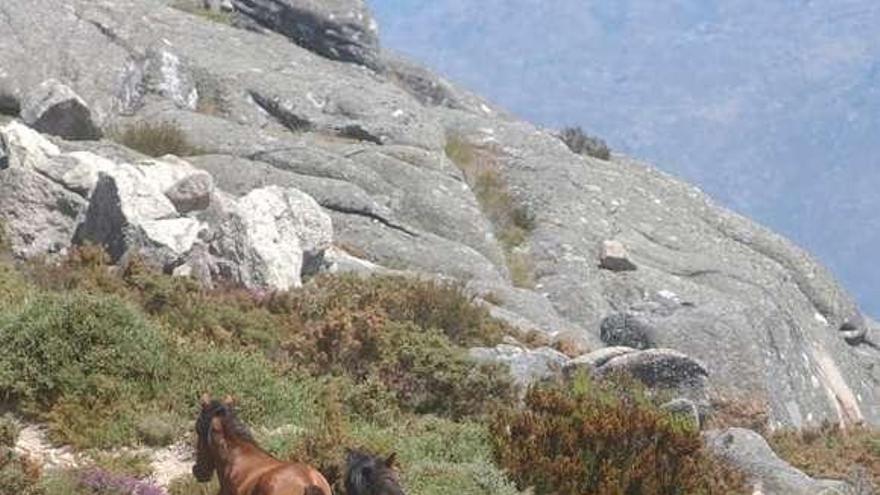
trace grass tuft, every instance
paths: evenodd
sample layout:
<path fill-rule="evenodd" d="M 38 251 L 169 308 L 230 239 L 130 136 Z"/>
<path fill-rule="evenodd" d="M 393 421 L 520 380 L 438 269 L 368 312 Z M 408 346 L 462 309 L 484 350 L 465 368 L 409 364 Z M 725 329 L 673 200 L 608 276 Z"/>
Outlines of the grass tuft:
<path fill-rule="evenodd" d="M 518 204 L 501 172 L 498 151 L 485 147 L 476 146 L 460 136 L 451 136 L 446 140 L 445 153 L 462 171 L 467 182 L 473 191 L 482 210 L 493 226 L 496 237 L 503 248 L 514 285 L 521 287 L 532 287 L 534 283 L 533 267 L 524 248 L 530 234 L 535 229 L 535 219 L 525 206 Z"/>
<path fill-rule="evenodd" d="M 234 12 L 220 12 L 205 8 L 200 5 L 202 1 L 186 0 L 176 0 L 171 7 L 182 11 L 208 20 L 217 23 L 232 26 L 234 19 Z"/>
<path fill-rule="evenodd" d="M 171 122 L 152 123 L 148 122 L 139 122 L 109 131 L 109 136 L 111 140 L 151 157 L 160 157 L 167 154 L 183 157 L 198 155 L 204 152 L 191 143 L 185 132 L 178 124 Z"/>

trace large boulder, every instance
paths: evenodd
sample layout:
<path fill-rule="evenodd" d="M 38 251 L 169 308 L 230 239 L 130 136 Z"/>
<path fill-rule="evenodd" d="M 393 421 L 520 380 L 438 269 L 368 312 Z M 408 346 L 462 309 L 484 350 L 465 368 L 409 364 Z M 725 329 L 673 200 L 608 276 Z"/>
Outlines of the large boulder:
<path fill-rule="evenodd" d="M 26 124 L 41 132 L 72 140 L 90 140 L 99 139 L 102 134 L 98 126 L 94 121 L 91 110 L 85 101 L 70 88 L 56 80 L 50 79 L 43 82 L 28 93 L 22 102 L 21 117 Z"/>
<path fill-rule="evenodd" d="M 236 10 L 246 15 L 267 28 L 282 34 L 301 46 L 331 59 L 359 64 L 374 68 L 379 68 L 379 48 L 378 27 L 364 0 L 232 0 Z"/>
<path fill-rule="evenodd" d="M 654 347 L 657 339 L 656 330 L 649 324 L 640 319 L 636 316 L 631 314 L 622 313 L 608 316 L 601 322 L 600 329 L 600 338 L 606 345 L 613 346 L 625 346 L 640 349 L 645 349 Z"/>
<path fill-rule="evenodd" d="M 208 248 L 209 257 L 201 257 L 192 264 L 192 269 L 256 288 L 267 287 L 284 290 L 300 286 L 302 275 L 315 272 L 323 263 L 323 254 L 332 244 L 332 223 L 329 217 L 311 197 L 296 189 L 270 186 L 254 190 L 237 200 L 222 193 L 215 195 L 213 203 L 201 218 L 212 226 L 202 237 Z"/>
<path fill-rule="evenodd" d="M 197 220 L 180 216 L 175 206 L 163 192 L 162 181 L 173 182 L 164 172 L 173 173 L 174 169 L 155 162 L 141 165 L 120 164 L 112 171 L 100 173 L 89 200 L 89 205 L 82 222 L 78 225 L 73 241 L 78 244 L 90 243 L 104 247 L 114 262 L 133 252 L 147 256 L 150 260 L 164 268 L 173 265 L 179 258 L 187 253 L 196 241 L 202 227 Z"/>
<path fill-rule="evenodd" d="M 705 440 L 709 450 L 745 474 L 749 479 L 755 493 L 766 495 L 840 495 L 852 493 L 847 484 L 839 481 L 815 480 L 778 457 L 763 437 L 757 433 L 750 430 L 739 428 L 731 428 L 723 431 L 714 430 L 706 433 Z"/>
<path fill-rule="evenodd" d="M 76 219 L 86 206 L 86 199 L 64 187 L 53 170 L 52 163 L 61 155 L 58 148 L 35 131 L 17 122 L 12 122 L 0 128 L 0 220 L 13 253 L 21 258 L 49 254 L 63 254 L 68 247 L 75 228 Z"/>

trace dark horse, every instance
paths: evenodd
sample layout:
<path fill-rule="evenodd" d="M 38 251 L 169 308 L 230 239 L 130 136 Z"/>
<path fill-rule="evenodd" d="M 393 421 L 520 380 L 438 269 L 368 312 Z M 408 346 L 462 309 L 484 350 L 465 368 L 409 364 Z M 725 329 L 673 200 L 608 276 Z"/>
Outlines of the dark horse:
<path fill-rule="evenodd" d="M 349 450 L 347 457 L 345 478 L 344 482 L 347 495 L 406 495 L 399 483 L 398 477 L 394 468 L 395 453 L 386 458 L 375 456 L 359 451 Z"/>
<path fill-rule="evenodd" d="M 228 398 L 223 401 L 212 400 L 204 395 L 201 404 L 201 412 L 196 423 L 198 438 L 196 460 L 192 473 L 199 482 L 210 481 L 214 472 L 218 474 L 220 489 L 218 495 L 332 495 L 329 484 L 319 471 L 305 464 L 283 462 L 276 459 L 257 446 L 246 426 L 238 420 L 233 409 L 232 400 Z"/>

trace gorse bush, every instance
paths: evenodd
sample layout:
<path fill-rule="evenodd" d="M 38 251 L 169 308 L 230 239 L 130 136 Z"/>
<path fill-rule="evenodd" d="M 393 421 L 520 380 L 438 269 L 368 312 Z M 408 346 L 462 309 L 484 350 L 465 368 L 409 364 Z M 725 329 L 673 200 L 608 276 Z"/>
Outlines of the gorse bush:
<path fill-rule="evenodd" d="M 191 143 L 185 132 L 178 124 L 170 122 L 151 123 L 147 122 L 139 122 L 111 130 L 109 137 L 113 140 L 127 147 L 152 157 L 158 157 L 168 154 L 184 157 L 197 155 L 203 152 Z"/>
<path fill-rule="evenodd" d="M 603 160 L 608 160 L 612 157 L 610 149 L 604 140 L 587 134 L 579 127 L 566 127 L 559 133 L 559 137 L 568 147 L 573 152 L 577 154 L 586 155 Z"/>
<path fill-rule="evenodd" d="M 557 384 L 530 389 L 526 396 L 524 409 L 509 408 L 496 415 L 491 426 L 496 459 L 509 472 L 522 488 L 533 487 L 537 494 L 666 495 L 709 493 L 725 494 L 742 493 L 741 479 L 724 469 L 704 452 L 699 434 L 691 425 L 660 410 L 637 391 L 622 393 L 624 389 L 633 391 L 633 385 L 619 386 L 593 382 L 581 376 L 570 389 Z"/>

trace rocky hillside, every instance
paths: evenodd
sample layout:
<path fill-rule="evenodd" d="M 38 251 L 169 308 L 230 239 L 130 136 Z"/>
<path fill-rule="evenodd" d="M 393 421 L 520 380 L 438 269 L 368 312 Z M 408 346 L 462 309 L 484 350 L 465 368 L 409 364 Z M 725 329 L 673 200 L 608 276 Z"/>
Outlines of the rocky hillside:
<path fill-rule="evenodd" d="M 3 37 L 0 48 L 0 99 L 3 109 L 40 129 L 72 140 L 48 145 L 18 127 L 7 128 L 2 210 L 17 254 L 24 256 L 60 252 L 72 243 L 99 242 L 119 258 L 132 247 L 147 247 L 168 270 L 194 270 L 251 284 L 285 288 L 298 284 L 301 258 L 285 249 L 293 242 L 312 260 L 332 243 L 342 252 L 381 267 L 445 275 L 465 280 L 523 326 L 578 338 L 589 348 L 612 345 L 674 348 L 703 361 L 718 393 L 759 397 L 770 404 L 774 421 L 797 426 L 817 422 L 880 422 L 877 331 L 822 266 L 784 239 L 713 204 L 696 189 L 623 156 L 603 162 L 573 154 L 550 133 L 513 119 L 415 65 L 382 54 L 378 47 L 375 24 L 361 4 L 289 5 L 277 13 L 279 2 L 236 2 L 239 13 L 200 13 L 198 5 L 160 1 L 63 2 L 43 0 L 26 9 L 3 3 Z M 112 134 L 134 123 L 177 124 L 191 145 L 192 165 L 209 173 L 213 180 L 182 165 L 117 167 L 113 164 L 144 158 L 109 142 L 78 140 Z M 602 268 L 599 255 L 605 241 L 622 242 L 636 270 L 622 272 Z M 505 214 L 486 212 L 510 207 L 527 216 L 521 241 L 505 234 Z M 314 232 L 294 242 L 293 225 L 266 226 L 267 219 L 295 211 L 311 211 L 281 223 L 306 222 Z M 83 106 L 78 118 L 90 123 L 84 127 L 51 113 L 66 105 Z M 626 332 L 601 335 L 603 319 L 625 317 Z M 192 195 L 182 207 L 162 194 L 172 186 Z M 482 169 L 473 181 L 448 155 Z M 496 178 L 489 189 L 477 187 L 481 173 Z M 16 145 L 39 156 L 15 160 Z"/>
<path fill-rule="evenodd" d="M 847 292 L 810 255 L 774 233 L 716 205 L 697 189 L 623 155 L 602 160 L 573 153 L 554 133 L 520 121 L 415 64 L 380 50 L 376 25 L 362 1 L 235 0 L 218 2 L 151 0 L 31 0 L 27 7 L 0 0 L 0 141 L 0 216 L 15 256 L 59 258 L 75 245 L 98 244 L 119 264 L 138 252 L 168 274 L 193 276 L 208 286 L 235 283 L 254 289 L 291 289 L 318 272 L 405 273 L 460 280 L 499 318 L 527 332 L 536 332 L 577 360 L 549 348 L 529 350 L 517 342 L 472 349 L 473 357 L 509 363 L 517 380 L 524 382 L 584 366 L 600 373 L 630 370 L 649 384 L 683 390 L 703 414 L 716 403 L 748 400 L 768 410 L 771 426 L 880 424 L 880 326 L 862 315 Z"/>

